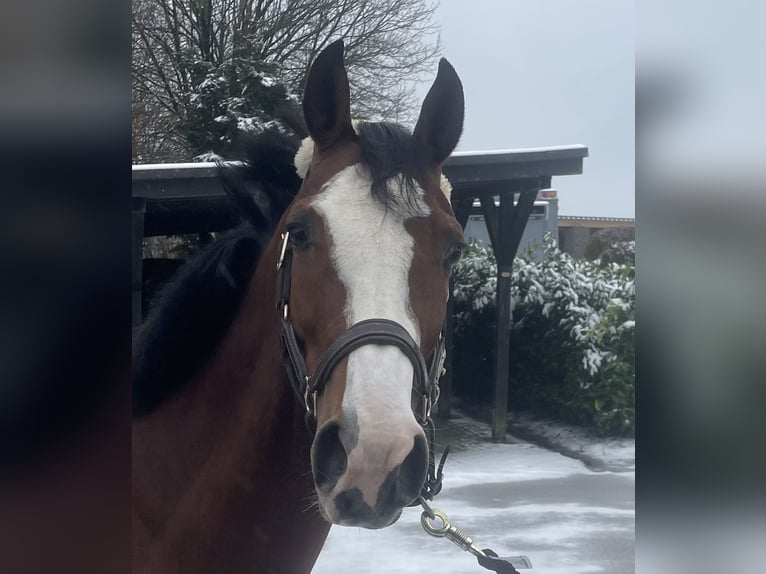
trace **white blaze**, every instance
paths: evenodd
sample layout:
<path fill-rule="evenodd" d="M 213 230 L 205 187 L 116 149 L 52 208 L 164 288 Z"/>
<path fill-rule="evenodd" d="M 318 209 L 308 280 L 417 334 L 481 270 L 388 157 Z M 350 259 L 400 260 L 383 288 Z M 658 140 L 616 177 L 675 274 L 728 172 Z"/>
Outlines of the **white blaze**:
<path fill-rule="evenodd" d="M 358 166 L 350 166 L 341 171 L 328 183 L 313 205 L 323 218 L 332 242 L 332 257 L 337 272 L 346 290 L 345 314 L 347 327 L 365 319 L 384 318 L 400 323 L 418 343 L 421 338 L 418 325 L 410 307 L 409 290 L 409 273 L 413 257 L 414 239 L 403 227 L 407 217 L 428 215 L 429 211 L 424 201 L 417 201 L 414 211 L 403 217 L 400 209 L 387 209 L 371 195 L 371 181 L 365 170 Z M 358 446 L 350 457 L 384 458 L 386 466 L 393 467 L 404 459 L 412 447 L 412 441 L 380 441 L 384 437 L 404 433 L 414 438 L 417 426 L 411 411 L 411 392 L 414 367 L 400 349 L 392 346 L 367 345 L 350 353 L 348 358 L 346 386 L 343 401 L 343 410 L 346 416 L 353 415 L 358 426 Z M 362 489 L 369 504 L 373 502 L 379 483 Z M 385 444 L 402 444 L 395 451 L 377 452 Z M 398 195 L 398 182 L 394 179 L 388 182 L 394 193 Z"/>

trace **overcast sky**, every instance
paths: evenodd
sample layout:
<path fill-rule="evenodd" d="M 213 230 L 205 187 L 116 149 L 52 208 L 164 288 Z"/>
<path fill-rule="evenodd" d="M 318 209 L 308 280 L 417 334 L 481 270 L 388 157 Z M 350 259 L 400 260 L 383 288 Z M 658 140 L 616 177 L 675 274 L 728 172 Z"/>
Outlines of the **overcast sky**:
<path fill-rule="evenodd" d="M 441 24 L 442 53 L 455 67 L 463 82 L 466 100 L 465 126 L 459 149 L 465 151 L 585 144 L 589 150 L 582 175 L 554 177 L 552 185 L 559 190 L 560 215 L 634 217 L 634 48 L 633 3 L 622 0 L 442 0 L 435 19 Z M 429 88 L 427 84 L 422 86 L 421 98 Z"/>

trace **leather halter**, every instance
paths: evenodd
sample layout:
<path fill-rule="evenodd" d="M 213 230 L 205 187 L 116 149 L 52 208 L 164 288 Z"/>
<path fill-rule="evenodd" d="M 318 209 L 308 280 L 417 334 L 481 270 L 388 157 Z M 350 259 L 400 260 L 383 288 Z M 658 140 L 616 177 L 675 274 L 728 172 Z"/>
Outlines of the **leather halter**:
<path fill-rule="evenodd" d="M 442 490 L 443 469 L 450 447 L 445 447 L 437 467 L 435 460 L 435 427 L 430 415 L 432 407 L 438 402 L 439 394 L 438 382 L 444 372 L 445 342 L 442 329 L 434 349 L 430 366 L 426 366 L 426 361 L 419 347 L 404 327 L 395 321 L 379 318 L 360 321 L 348 328 L 323 354 L 313 374 L 309 373 L 289 317 L 289 305 L 292 263 L 292 250 L 289 246 L 289 231 L 281 235 L 282 240 L 277 263 L 277 297 L 276 306 L 280 314 L 282 349 L 282 359 L 291 385 L 298 398 L 305 406 L 308 417 L 316 417 L 316 396 L 321 393 L 336 366 L 353 351 L 365 345 L 390 345 L 399 348 L 411 362 L 414 370 L 413 389 L 419 396 L 422 409 L 414 411 L 415 417 L 423 428 L 428 445 L 428 466 L 426 476 L 417 497 L 406 506 L 423 506 L 422 523 L 427 516 L 434 520 L 436 509 L 432 510 L 426 501 L 431 500 Z M 520 574 L 507 560 L 498 558 L 496 553 L 488 549 L 478 550 L 478 563 L 488 570 Z M 445 515 L 441 513 L 444 528 L 438 536 L 445 536 L 448 531 L 452 533 L 451 539 L 463 548 L 473 547 L 472 539 L 448 524 Z"/>
<path fill-rule="evenodd" d="M 439 397 L 438 381 L 442 374 L 445 355 L 444 337 L 440 334 L 429 367 L 418 345 L 404 327 L 395 321 L 379 318 L 360 321 L 348 328 L 323 354 L 314 372 L 310 375 L 289 317 L 289 303 L 291 283 L 292 251 L 289 245 L 289 232 L 284 232 L 277 263 L 277 309 L 280 313 L 280 319 L 283 362 L 292 388 L 311 416 L 316 417 L 316 397 L 322 392 L 336 366 L 353 351 L 365 345 L 390 345 L 399 348 L 411 362 L 414 370 L 413 389 L 418 395 L 421 406 L 414 414 L 422 426 L 433 425 L 430 414 Z"/>

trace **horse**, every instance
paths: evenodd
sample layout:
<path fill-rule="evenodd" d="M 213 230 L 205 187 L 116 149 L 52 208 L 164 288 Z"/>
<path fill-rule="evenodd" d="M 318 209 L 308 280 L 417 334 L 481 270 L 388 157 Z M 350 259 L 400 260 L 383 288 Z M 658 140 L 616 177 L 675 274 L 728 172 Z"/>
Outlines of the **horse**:
<path fill-rule="evenodd" d="M 433 449 L 426 424 L 435 397 L 451 269 L 464 250 L 463 232 L 450 206 L 450 187 L 441 166 L 457 145 L 463 127 L 464 101 L 462 84 L 453 67 L 443 58 L 412 132 L 394 123 L 352 121 L 343 42 L 335 41 L 318 54 L 308 73 L 301 106 L 308 134 L 295 154 L 292 167 L 272 165 L 270 182 L 297 179 L 299 189 L 284 208 L 269 237 L 252 227 L 225 235 L 189 263 L 155 305 L 139 335 L 134 356 L 133 485 L 133 556 L 135 572 L 231 573 L 238 572 L 299 573 L 311 571 L 332 524 L 378 529 L 394 524 L 405 507 L 422 496 L 432 466 Z M 240 197 L 239 202 L 260 222 L 266 221 L 254 203 Z M 284 157 L 288 145 L 271 155 Z M 307 416 L 315 431 L 307 430 Z"/>

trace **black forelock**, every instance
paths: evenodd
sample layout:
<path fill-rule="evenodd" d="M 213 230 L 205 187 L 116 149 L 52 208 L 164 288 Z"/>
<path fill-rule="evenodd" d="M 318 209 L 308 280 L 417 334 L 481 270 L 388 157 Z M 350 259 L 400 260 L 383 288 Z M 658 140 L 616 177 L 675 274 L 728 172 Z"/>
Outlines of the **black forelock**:
<path fill-rule="evenodd" d="M 372 182 L 371 191 L 373 197 L 388 208 L 405 206 L 410 208 L 414 206 L 418 196 L 415 179 L 417 171 L 415 139 L 407 129 L 397 124 L 386 122 L 360 122 L 356 129 L 361 147 L 362 164 L 368 171 Z M 387 182 L 392 178 L 401 177 L 401 185 L 390 188 Z"/>

